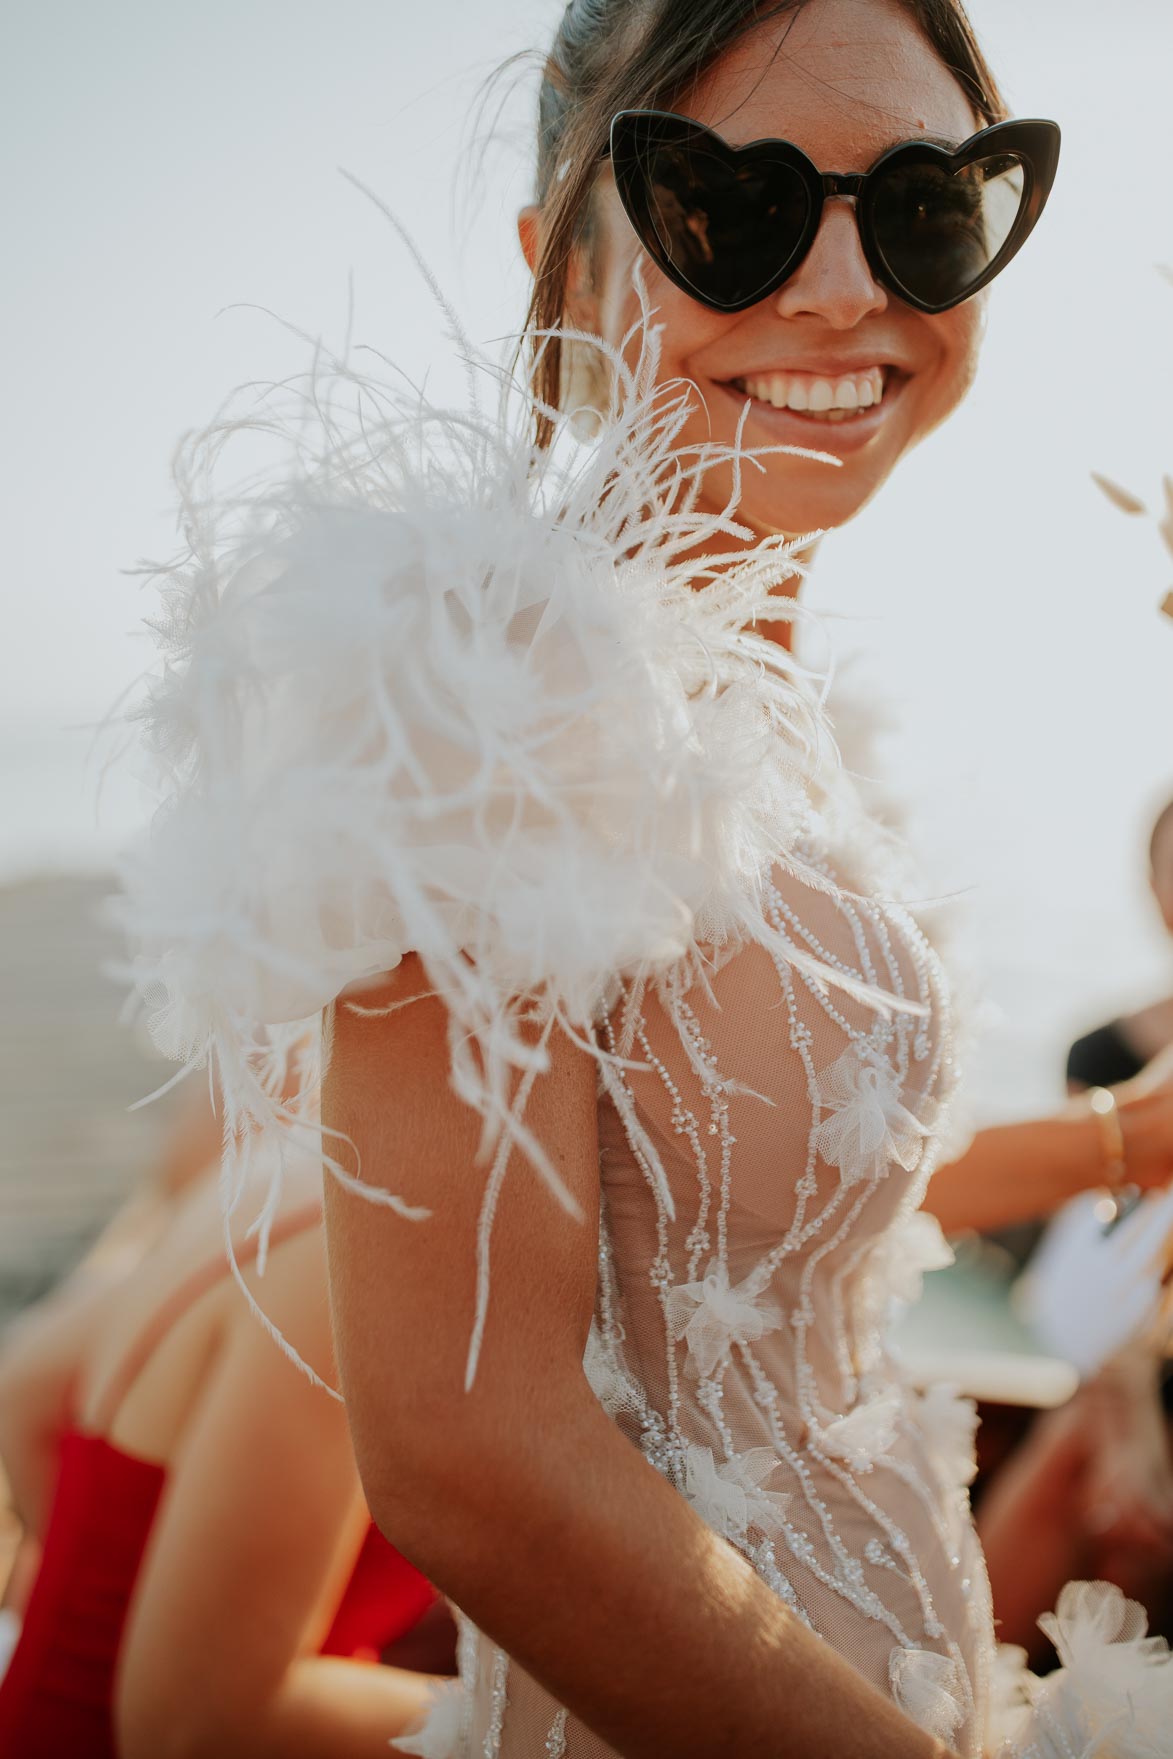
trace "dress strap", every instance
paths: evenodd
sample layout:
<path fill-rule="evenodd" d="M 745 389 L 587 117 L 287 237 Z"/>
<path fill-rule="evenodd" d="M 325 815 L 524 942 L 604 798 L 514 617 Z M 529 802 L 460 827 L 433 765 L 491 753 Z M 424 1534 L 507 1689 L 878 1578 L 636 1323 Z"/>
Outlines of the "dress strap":
<path fill-rule="evenodd" d="M 201 1296 L 230 1274 L 226 1255 L 218 1255 L 185 1278 L 161 1303 L 119 1364 L 100 1401 L 92 1426 L 100 1435 L 108 1434 L 121 1405 L 155 1350 L 183 1316 Z M 317 1199 L 301 1206 L 275 1221 L 269 1231 L 269 1250 L 306 1231 L 322 1219 L 322 1202 Z M 260 1235 L 247 1239 L 236 1253 L 237 1264 L 242 1270 L 255 1260 L 260 1248 Z"/>

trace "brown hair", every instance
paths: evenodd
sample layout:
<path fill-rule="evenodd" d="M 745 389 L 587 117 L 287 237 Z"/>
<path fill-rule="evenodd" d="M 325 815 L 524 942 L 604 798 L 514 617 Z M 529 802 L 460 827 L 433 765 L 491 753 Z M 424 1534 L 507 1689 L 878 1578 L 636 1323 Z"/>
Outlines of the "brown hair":
<path fill-rule="evenodd" d="M 799 11 L 806 0 L 569 0 L 545 64 L 539 102 L 537 200 L 543 211 L 541 244 L 527 326 L 535 341 L 534 390 L 539 401 L 555 407 L 562 397 L 562 345 L 558 339 L 543 341 L 564 319 L 571 251 L 590 241 L 592 194 L 613 114 L 624 108 L 665 108 L 723 52 L 764 21 Z M 1006 108 L 993 74 L 982 53 L 961 0 L 898 0 L 960 83 L 982 121 L 989 125 L 1005 118 Z M 538 442 L 548 440 L 551 423 L 539 416 Z"/>

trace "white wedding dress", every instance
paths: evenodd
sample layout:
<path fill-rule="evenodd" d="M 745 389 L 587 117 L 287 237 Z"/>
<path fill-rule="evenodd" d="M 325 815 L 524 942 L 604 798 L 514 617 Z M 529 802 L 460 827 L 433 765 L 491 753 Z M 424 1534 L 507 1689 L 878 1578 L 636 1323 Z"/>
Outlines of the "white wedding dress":
<path fill-rule="evenodd" d="M 938 1391 L 923 1398 L 901 1386 L 883 1352 L 883 1328 L 891 1296 L 912 1294 L 919 1269 L 948 1259 L 938 1228 L 918 1207 L 934 1159 L 938 1111 L 952 1080 L 947 998 L 936 956 L 907 912 L 780 877 L 766 903 L 784 929 L 840 971 L 923 1004 L 927 1015 L 882 1014 L 753 947 L 734 955 L 713 978 L 710 992 L 644 996 L 635 1037 L 642 1070 L 615 1078 L 599 1101 L 603 1211 L 598 1308 L 587 1364 L 592 1386 L 625 1433 L 804 1620 L 924 1724 L 968 1756 L 982 1752 L 994 1644 L 986 1575 L 968 1514 L 966 1486 L 973 1473 L 973 1407 Z M 460 1753 L 593 1759 L 612 1752 L 484 1639 L 468 1631 L 462 1655 L 469 1699 Z M 803 856 L 826 875 L 845 858 L 828 823 L 814 813 Z"/>
<path fill-rule="evenodd" d="M 486 1116 L 497 1178 L 512 1140 L 555 1189 L 558 1179 L 501 1096 L 510 1070 L 531 1070 L 525 1012 L 592 1037 L 598 1061 L 602 1213 L 597 1304 L 585 1371 L 621 1431 L 804 1621 L 912 1718 L 970 1759 L 1010 1742 L 1018 1759 L 1153 1759 L 1172 1751 L 1173 1669 L 1118 1596 L 1101 1587 L 1068 1589 L 1055 1628 L 1066 1669 L 1042 1683 L 998 1669 L 986 1573 L 968 1512 L 975 1412 L 947 1389 L 911 1390 L 884 1352 L 887 1315 L 949 1251 L 920 1202 L 943 1150 L 956 1071 L 948 984 L 886 838 L 868 819 L 838 758 L 818 686 L 752 627 L 791 564 L 781 542 L 742 551 L 698 583 L 695 551 L 722 523 L 687 500 L 699 461 L 674 450 L 682 401 L 655 385 L 654 338 L 590 454 L 540 471 L 500 419 L 409 410 L 365 380 L 361 418 L 344 419 L 315 382 L 314 428 L 270 407 L 254 420 L 295 434 L 294 464 L 247 498 L 211 495 L 200 471 L 227 431 L 217 428 L 181 467 L 192 556 L 165 579 L 165 664 L 143 711 L 165 774 L 165 803 L 148 844 L 128 862 L 124 911 L 136 939 L 136 978 L 163 1048 L 192 1062 L 213 1056 L 244 1153 L 254 1124 L 313 1129 L 314 1066 L 302 1056 L 300 1102 L 278 1099 L 318 1009 L 415 948 L 451 1007 L 454 1084 Z M 459 1680 L 398 1750 L 437 1759 L 595 1759 L 612 1751 L 462 1617 Z"/>

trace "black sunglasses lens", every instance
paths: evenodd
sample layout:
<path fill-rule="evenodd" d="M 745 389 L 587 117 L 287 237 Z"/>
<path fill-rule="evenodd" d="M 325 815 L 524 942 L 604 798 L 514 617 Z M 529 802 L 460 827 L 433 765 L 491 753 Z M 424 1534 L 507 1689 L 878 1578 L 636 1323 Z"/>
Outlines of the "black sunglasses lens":
<path fill-rule="evenodd" d="M 625 206 L 647 252 L 669 276 L 699 300 L 722 309 L 737 309 L 764 295 L 796 253 L 807 231 L 811 201 L 805 182 L 794 167 L 767 153 L 739 154 L 699 128 L 687 133 L 671 133 L 655 126 L 631 136 L 615 159 L 615 171 Z"/>
<path fill-rule="evenodd" d="M 954 171 L 925 161 L 897 167 L 879 175 L 871 209 L 875 244 L 895 282 L 917 300 L 931 307 L 946 307 L 966 297 L 1001 255 L 1018 220 L 1027 192 L 1027 175 L 1021 158 L 1004 153 Z"/>

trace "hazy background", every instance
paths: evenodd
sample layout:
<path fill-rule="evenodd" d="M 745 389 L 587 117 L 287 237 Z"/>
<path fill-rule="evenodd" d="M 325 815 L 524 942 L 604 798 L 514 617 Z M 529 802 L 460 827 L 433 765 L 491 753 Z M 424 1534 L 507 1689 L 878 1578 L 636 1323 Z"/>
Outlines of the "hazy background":
<path fill-rule="evenodd" d="M 256 311 L 222 309 L 249 301 L 339 341 L 351 269 L 357 291 L 355 334 L 439 385 L 455 376 L 431 301 L 390 226 L 336 172 L 343 165 L 376 189 L 403 219 L 480 341 L 515 329 L 525 302 L 512 216 L 528 195 L 533 76 L 521 79 L 492 143 L 470 149 L 468 117 L 479 83 L 505 56 L 545 44 L 561 6 L 542 0 L 456 0 L 426 6 L 398 0 L 115 0 L 102 6 L 41 0 L 8 9 L 0 45 L 0 180 L 3 190 L 4 615 L 0 645 L 0 881 L 101 869 L 141 810 L 130 781 L 111 781 L 99 817 L 86 723 L 99 719 L 150 656 L 138 627 L 151 593 L 122 570 L 174 547 L 168 460 L 183 429 L 202 424 L 237 381 L 300 369 L 306 350 Z M 901 722 L 888 754 L 895 778 L 914 803 L 935 886 L 971 889 L 990 995 L 1003 1012 L 980 1066 L 983 1112 L 1001 1118 L 1055 1100 L 1066 1037 L 1110 1011 L 1173 987 L 1173 963 L 1146 910 L 1142 858 L 1149 814 L 1173 788 L 1173 627 L 1155 612 L 1170 569 L 1153 531 L 1111 510 L 1088 480 L 1097 467 L 1155 500 L 1161 469 L 1173 469 L 1173 293 L 1155 267 L 1173 259 L 1173 216 L 1166 174 L 1173 12 L 1167 0 L 973 0 L 972 13 L 1017 112 L 1058 117 L 1067 141 L 1054 201 L 1031 247 L 995 289 L 983 379 L 965 412 L 909 463 L 862 520 L 823 547 L 811 602 L 849 617 L 842 643 L 859 649 Z M 30 925 L 27 883 L 17 912 L 0 913 L 0 967 L 34 988 L 53 935 L 51 912 Z M 26 1003 L 9 990 L 7 1044 L 24 1032 Z"/>

